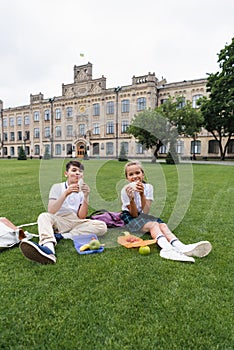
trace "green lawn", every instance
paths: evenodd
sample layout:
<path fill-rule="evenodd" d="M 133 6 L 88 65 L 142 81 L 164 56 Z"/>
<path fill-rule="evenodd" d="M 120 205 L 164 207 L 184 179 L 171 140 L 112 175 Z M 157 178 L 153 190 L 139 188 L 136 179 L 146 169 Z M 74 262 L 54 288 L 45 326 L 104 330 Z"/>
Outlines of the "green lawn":
<path fill-rule="evenodd" d="M 57 265 L 40 265 L 25 259 L 17 247 L 0 253 L 0 349 L 13 350 L 138 350 L 164 350 L 234 349 L 233 312 L 234 273 L 232 236 L 234 231 L 233 214 L 234 166 L 199 164 L 190 165 L 182 164 L 178 166 L 145 162 L 144 166 L 147 178 L 154 185 L 156 198 L 151 212 L 168 222 L 180 239 L 186 243 L 190 243 L 200 240 L 208 240 L 214 245 L 210 255 L 191 264 L 164 260 L 159 255 L 159 247 L 153 246 L 149 256 L 141 256 L 136 249 L 127 249 L 117 245 L 117 238 L 121 233 L 120 229 L 110 230 L 102 241 L 107 244 L 103 253 L 91 255 L 78 255 L 71 240 L 64 240 L 56 246 Z M 5 216 L 17 225 L 36 221 L 38 214 L 45 210 L 46 200 L 51 183 L 63 179 L 64 161 L 54 159 L 49 161 L 29 160 L 25 161 L 11 160 L 0 160 L 1 192 L 1 216 Z M 119 190 L 125 182 L 123 171 L 124 163 L 116 161 L 90 160 L 82 162 L 85 166 L 85 179 L 92 189 L 90 211 L 103 208 L 115 211 L 120 210 Z M 37 225 L 28 228 L 29 232 L 37 233 Z"/>

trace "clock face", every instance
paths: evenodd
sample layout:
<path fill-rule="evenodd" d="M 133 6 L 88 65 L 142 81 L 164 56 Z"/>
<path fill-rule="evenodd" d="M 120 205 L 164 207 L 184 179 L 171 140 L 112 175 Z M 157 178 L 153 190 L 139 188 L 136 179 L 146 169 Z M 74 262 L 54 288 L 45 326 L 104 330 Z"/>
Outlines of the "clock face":
<path fill-rule="evenodd" d="M 79 108 L 79 112 L 82 113 L 86 112 L 85 111 L 85 106 L 81 105 Z"/>

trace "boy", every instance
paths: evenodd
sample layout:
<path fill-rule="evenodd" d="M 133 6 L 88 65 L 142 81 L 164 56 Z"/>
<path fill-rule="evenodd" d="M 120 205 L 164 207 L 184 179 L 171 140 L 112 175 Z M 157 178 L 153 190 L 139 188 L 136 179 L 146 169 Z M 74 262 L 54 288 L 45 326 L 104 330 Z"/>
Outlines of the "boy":
<path fill-rule="evenodd" d="M 88 185 L 83 182 L 83 173 L 84 167 L 79 161 L 71 161 L 66 164 L 65 178 L 67 178 L 66 182 L 59 183 L 52 186 L 49 195 L 48 212 L 41 213 L 38 218 L 39 244 L 29 241 L 21 241 L 20 248 L 24 256 L 31 260 L 35 261 L 42 264 L 52 264 L 56 263 L 55 248 L 57 241 L 54 232 L 57 231 L 62 234 L 58 234 L 58 238 L 71 238 L 75 235 L 83 235 L 93 233 L 99 236 L 104 235 L 107 231 L 107 226 L 103 221 L 86 219 L 88 212 L 89 195 L 90 189 Z"/>

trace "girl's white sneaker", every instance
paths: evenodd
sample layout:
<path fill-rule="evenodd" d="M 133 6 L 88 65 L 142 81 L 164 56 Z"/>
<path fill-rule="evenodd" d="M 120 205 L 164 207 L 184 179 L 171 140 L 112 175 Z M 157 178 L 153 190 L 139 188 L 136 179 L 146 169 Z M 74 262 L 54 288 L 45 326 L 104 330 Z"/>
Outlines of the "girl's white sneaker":
<path fill-rule="evenodd" d="M 195 262 L 194 258 L 188 256 L 178 251 L 173 248 L 169 249 L 164 249 L 166 248 L 160 250 L 160 256 L 165 259 L 177 261 L 188 262 L 194 263 Z"/>
<path fill-rule="evenodd" d="M 212 250 L 212 246 L 210 242 L 208 241 L 202 241 L 192 244 L 185 245 L 185 247 L 179 249 L 180 252 L 186 255 L 191 257 L 192 256 L 201 258 L 207 256 L 210 252 Z"/>

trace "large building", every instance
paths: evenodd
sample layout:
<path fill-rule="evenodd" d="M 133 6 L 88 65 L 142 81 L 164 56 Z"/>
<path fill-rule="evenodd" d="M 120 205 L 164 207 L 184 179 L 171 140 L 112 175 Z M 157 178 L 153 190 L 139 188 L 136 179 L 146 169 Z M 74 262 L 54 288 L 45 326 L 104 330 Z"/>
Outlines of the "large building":
<path fill-rule="evenodd" d="M 183 96 L 186 100 L 191 100 L 194 108 L 196 108 L 196 100 L 202 96 L 206 96 L 206 79 L 200 79 L 167 84 L 166 79 L 158 80 L 154 73 L 149 73 L 143 76 L 132 76 L 132 85 L 110 88 L 106 89 L 106 77 L 93 79 L 92 72 L 92 63 L 74 67 L 74 81 L 69 84 L 62 84 L 62 95 L 45 99 L 42 93 L 30 95 L 30 105 L 4 109 L 2 101 L 0 106 L 1 112 L 1 157 L 18 157 L 19 149 L 23 146 L 27 155 L 33 157 L 41 157 L 48 155 L 55 157 L 70 157 L 83 158 L 86 154 L 91 158 L 118 158 L 122 145 L 129 158 L 135 158 L 152 157 L 153 150 L 146 150 L 132 137 L 125 132 L 135 114 L 147 108 L 154 108 L 162 103 L 170 96 Z M 207 131 L 202 130 L 195 141 L 188 138 L 177 139 L 177 151 L 183 157 L 190 157 L 193 153 L 202 157 L 213 156 L 218 156 L 218 145 Z M 161 147 L 160 152 L 162 156 L 168 151 L 166 145 Z"/>

